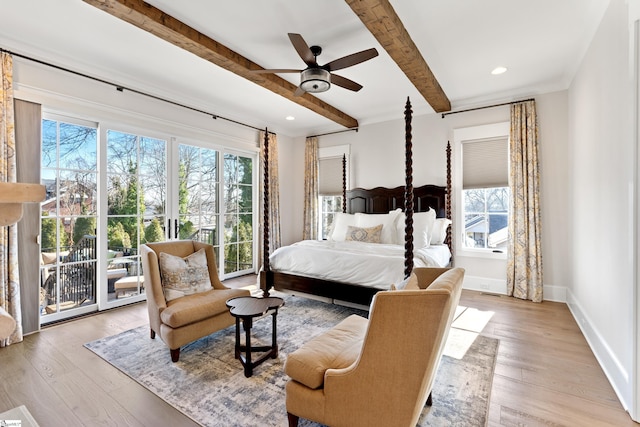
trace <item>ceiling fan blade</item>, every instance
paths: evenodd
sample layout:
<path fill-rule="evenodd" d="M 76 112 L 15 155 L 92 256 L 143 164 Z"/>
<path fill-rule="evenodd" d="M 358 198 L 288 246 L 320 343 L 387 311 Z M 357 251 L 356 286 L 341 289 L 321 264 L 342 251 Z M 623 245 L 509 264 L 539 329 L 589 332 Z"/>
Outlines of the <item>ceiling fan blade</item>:
<path fill-rule="evenodd" d="M 251 70 L 251 72 L 256 73 L 298 73 L 302 71 L 303 70 L 287 69 L 262 69 L 258 70 Z"/>
<path fill-rule="evenodd" d="M 298 87 L 294 93 L 294 96 L 302 96 L 302 95 L 307 92 L 303 89 L 299 87 Z"/>
<path fill-rule="evenodd" d="M 292 44 L 303 61 L 310 67 L 317 67 L 316 59 L 314 55 L 308 45 L 300 34 L 292 33 L 288 33 L 288 35 Z"/>
<path fill-rule="evenodd" d="M 328 63 L 321 67 L 329 71 L 333 71 L 349 67 L 368 60 L 378 56 L 378 51 L 374 48 L 366 50 L 339 58 Z"/>
<path fill-rule="evenodd" d="M 349 90 L 355 91 L 356 92 L 360 90 L 363 86 L 351 80 L 341 76 L 333 74 L 331 74 L 331 83 Z"/>

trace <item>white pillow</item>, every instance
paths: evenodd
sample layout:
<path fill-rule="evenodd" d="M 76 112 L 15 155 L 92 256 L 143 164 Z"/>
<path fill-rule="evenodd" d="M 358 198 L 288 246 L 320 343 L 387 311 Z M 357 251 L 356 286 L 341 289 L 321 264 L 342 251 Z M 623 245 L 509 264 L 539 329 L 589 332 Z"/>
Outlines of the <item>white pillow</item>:
<path fill-rule="evenodd" d="M 444 244 L 444 240 L 446 239 L 448 226 L 453 222 L 449 219 L 445 218 L 437 218 L 434 223 L 431 234 L 431 244 Z"/>
<path fill-rule="evenodd" d="M 355 215 L 351 214 L 341 213 L 336 213 L 333 220 L 332 227 L 332 231 L 329 236 L 329 240 L 338 241 L 345 241 L 345 237 L 349 226 L 356 226 L 356 219 Z"/>
<path fill-rule="evenodd" d="M 402 216 L 402 211 L 398 209 L 387 214 L 371 214 L 357 213 L 355 214 L 357 227 L 366 228 L 374 227 L 377 225 L 382 224 L 383 228 L 382 229 L 380 243 L 387 244 L 398 244 L 396 237 L 397 220 Z"/>
<path fill-rule="evenodd" d="M 413 245 L 415 249 L 427 247 L 431 244 L 431 231 L 436 218 L 436 213 L 434 209 L 430 209 L 426 212 L 413 212 Z M 398 221 L 396 230 L 398 243 L 403 245 L 405 242 L 405 216 L 403 213 Z"/>

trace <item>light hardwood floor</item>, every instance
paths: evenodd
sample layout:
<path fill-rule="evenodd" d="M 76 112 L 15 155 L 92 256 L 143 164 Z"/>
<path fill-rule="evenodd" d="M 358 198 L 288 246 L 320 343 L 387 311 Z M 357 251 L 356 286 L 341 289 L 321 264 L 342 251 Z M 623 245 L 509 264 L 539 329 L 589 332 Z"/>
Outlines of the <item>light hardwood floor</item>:
<path fill-rule="evenodd" d="M 623 409 L 565 304 L 549 302 L 538 304 L 502 296 L 495 296 L 477 292 L 463 291 L 460 305 L 494 313 L 481 334 L 500 339 L 500 346 L 493 382 L 488 426 L 637 426 Z M 25 404 L 42 427 L 111 425 L 116 426 L 197 426 L 194 422 L 83 347 L 84 343 L 148 323 L 145 303 L 139 303 L 46 328 L 39 333 L 25 337 L 24 342 L 0 349 L 0 412 Z M 255 275 L 224 282 L 231 286 L 243 286 L 255 282 Z"/>

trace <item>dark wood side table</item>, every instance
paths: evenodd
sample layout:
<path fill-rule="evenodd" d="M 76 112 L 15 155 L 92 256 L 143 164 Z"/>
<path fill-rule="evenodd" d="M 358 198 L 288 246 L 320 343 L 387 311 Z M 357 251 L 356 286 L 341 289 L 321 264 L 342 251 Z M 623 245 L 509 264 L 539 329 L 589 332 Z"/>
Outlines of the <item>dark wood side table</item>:
<path fill-rule="evenodd" d="M 230 314 L 235 317 L 236 321 L 235 342 L 235 358 L 240 360 L 244 368 L 244 373 L 246 377 L 250 377 L 253 373 L 253 369 L 270 357 L 275 359 L 278 354 L 278 347 L 276 339 L 276 318 L 278 309 L 284 305 L 284 299 L 277 297 L 267 297 L 263 298 L 253 297 L 238 297 L 227 300 L 226 304 L 230 310 Z M 251 346 L 251 336 L 250 331 L 252 327 L 254 318 L 263 316 L 272 310 L 272 346 Z M 240 319 L 242 321 L 245 332 L 245 345 L 241 345 L 240 338 Z M 262 352 L 266 352 L 256 360 L 252 360 L 252 351 Z M 241 354 L 245 351 L 245 355 Z"/>

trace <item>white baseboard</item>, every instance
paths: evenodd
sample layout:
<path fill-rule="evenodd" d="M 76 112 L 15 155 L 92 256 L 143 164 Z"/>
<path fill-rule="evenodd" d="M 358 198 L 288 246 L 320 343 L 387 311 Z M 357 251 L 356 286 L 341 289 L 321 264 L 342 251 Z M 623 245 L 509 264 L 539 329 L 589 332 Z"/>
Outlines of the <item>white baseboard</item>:
<path fill-rule="evenodd" d="M 476 276 L 469 276 L 465 275 L 463 285 L 463 289 L 471 290 L 496 294 L 507 295 L 507 285 L 505 279 L 495 279 Z M 566 297 L 567 288 L 562 286 L 548 285 L 544 285 L 543 292 L 543 300 L 550 301 L 567 303 Z"/>
<path fill-rule="evenodd" d="M 625 398 L 632 393 L 624 391 L 631 389 L 631 382 L 630 373 L 626 371 L 624 367 L 620 362 L 596 329 L 586 313 L 582 308 L 569 289 L 566 289 L 567 304 L 582 333 L 599 363 L 614 390 L 624 409 L 629 411 L 631 403 Z"/>

